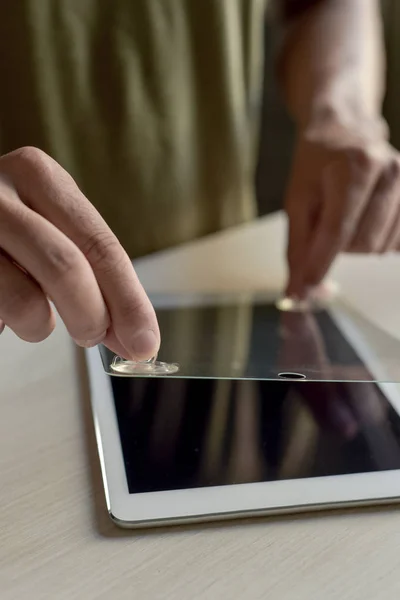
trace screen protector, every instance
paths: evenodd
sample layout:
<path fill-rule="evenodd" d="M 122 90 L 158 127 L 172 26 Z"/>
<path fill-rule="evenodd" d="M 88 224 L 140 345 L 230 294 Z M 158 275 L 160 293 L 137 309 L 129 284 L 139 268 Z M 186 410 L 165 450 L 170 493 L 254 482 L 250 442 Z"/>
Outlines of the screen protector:
<path fill-rule="evenodd" d="M 333 381 L 373 381 L 400 382 L 400 341 L 375 326 L 339 297 L 325 306 L 303 307 L 299 310 L 281 310 L 282 304 L 276 297 L 241 295 L 175 295 L 152 297 L 160 325 L 162 342 L 158 357 L 145 363 L 135 363 L 118 357 L 104 346 L 99 346 L 104 369 L 110 375 L 126 377 L 165 377 L 235 379 Z"/>

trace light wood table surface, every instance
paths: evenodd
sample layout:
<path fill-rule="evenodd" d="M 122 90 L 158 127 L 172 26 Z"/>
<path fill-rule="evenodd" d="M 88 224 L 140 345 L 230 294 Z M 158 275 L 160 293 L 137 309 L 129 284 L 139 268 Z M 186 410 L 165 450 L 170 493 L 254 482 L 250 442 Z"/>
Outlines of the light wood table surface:
<path fill-rule="evenodd" d="M 394 600 L 400 597 L 400 507 L 298 516 L 139 532 L 118 530 L 109 520 L 106 514 L 92 425 L 83 357 L 70 341 L 60 323 L 51 338 L 38 346 L 24 344 L 6 330 L 0 338 L 0 600 L 180 599 L 211 600 L 217 599 L 320 600 Z M 260 221 L 243 228 L 138 263 L 138 271 L 149 290 L 217 290 L 279 288 L 284 280 L 283 241 L 283 220 L 279 217 Z M 400 338 L 400 320 L 394 297 L 400 298 L 399 259 L 355 259 L 341 259 L 336 269 L 336 276 L 348 296 L 384 327 L 397 326 Z"/>

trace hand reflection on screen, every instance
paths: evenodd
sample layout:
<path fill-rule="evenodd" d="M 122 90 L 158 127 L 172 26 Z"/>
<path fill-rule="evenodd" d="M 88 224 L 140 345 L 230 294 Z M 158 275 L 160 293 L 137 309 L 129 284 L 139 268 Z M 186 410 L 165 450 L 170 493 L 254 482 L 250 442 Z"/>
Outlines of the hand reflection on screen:
<path fill-rule="evenodd" d="M 281 317 L 281 340 L 278 364 L 279 371 L 296 371 L 307 374 L 311 378 L 317 378 L 321 380 L 306 385 L 302 382 L 297 383 L 296 388 L 300 396 L 310 409 L 318 423 L 325 428 L 330 428 L 348 439 L 356 436 L 359 431 L 360 423 L 369 422 L 377 422 L 385 418 L 383 412 L 383 406 L 376 388 L 375 384 L 367 382 L 357 382 L 356 387 L 350 382 L 354 379 L 367 379 L 371 377 L 364 367 L 349 367 L 341 365 L 332 365 L 327 355 L 324 340 L 315 316 L 310 312 L 300 312 L 296 313 L 284 313 Z"/>
<path fill-rule="evenodd" d="M 279 337 L 279 348 L 276 366 L 280 372 L 304 372 L 311 381 L 278 381 L 250 379 L 181 379 L 125 380 L 113 378 L 113 389 L 120 399 L 118 403 L 119 424 L 129 471 L 130 486 L 137 491 L 180 488 L 342 474 L 400 467 L 399 433 L 394 427 L 399 419 L 382 393 L 356 355 L 342 350 L 341 339 L 323 313 L 285 313 L 280 315 L 280 335 L 276 337 L 276 321 L 273 329 L 275 336 L 263 338 L 263 331 L 255 326 L 253 334 L 259 336 L 253 345 L 272 366 L 277 349 L 276 341 Z M 268 345 L 264 355 L 262 344 Z"/>
<path fill-rule="evenodd" d="M 285 312 L 281 314 L 280 325 L 280 341 L 278 357 L 278 367 L 280 371 L 297 372 L 303 373 L 312 377 L 318 377 L 324 380 L 330 380 L 329 372 L 330 368 L 329 362 L 326 355 L 324 341 L 316 320 L 314 316 L 311 312 Z"/>

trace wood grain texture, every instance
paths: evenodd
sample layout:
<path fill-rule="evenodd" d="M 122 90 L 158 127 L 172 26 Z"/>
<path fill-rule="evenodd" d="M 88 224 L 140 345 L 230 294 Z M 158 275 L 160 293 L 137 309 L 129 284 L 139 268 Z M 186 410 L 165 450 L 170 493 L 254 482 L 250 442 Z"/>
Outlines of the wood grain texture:
<path fill-rule="evenodd" d="M 75 348 L 61 324 L 47 342 L 36 346 L 25 344 L 6 330 L 0 337 L 0 387 L 1 397 L 0 432 L 0 600 L 120 600 L 131 599 L 256 600 L 393 600 L 400 597 L 400 511 L 396 508 L 319 514 L 192 527 L 136 532 L 119 530 L 109 520 L 106 514 L 95 446 L 82 353 Z"/>

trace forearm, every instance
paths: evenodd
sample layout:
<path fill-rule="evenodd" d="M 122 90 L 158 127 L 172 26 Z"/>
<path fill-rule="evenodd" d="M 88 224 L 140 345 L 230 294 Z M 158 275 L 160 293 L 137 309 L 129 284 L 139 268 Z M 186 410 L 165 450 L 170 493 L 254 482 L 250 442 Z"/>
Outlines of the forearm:
<path fill-rule="evenodd" d="M 385 64 L 382 29 L 379 4 L 378 0 L 321 0 L 315 2 L 315 6 L 289 20 L 286 36 L 279 63 L 279 76 L 288 109 L 298 125 L 304 127 L 327 116 L 338 114 L 342 118 L 351 120 L 355 118 L 374 119 L 380 114 L 384 93 Z"/>

